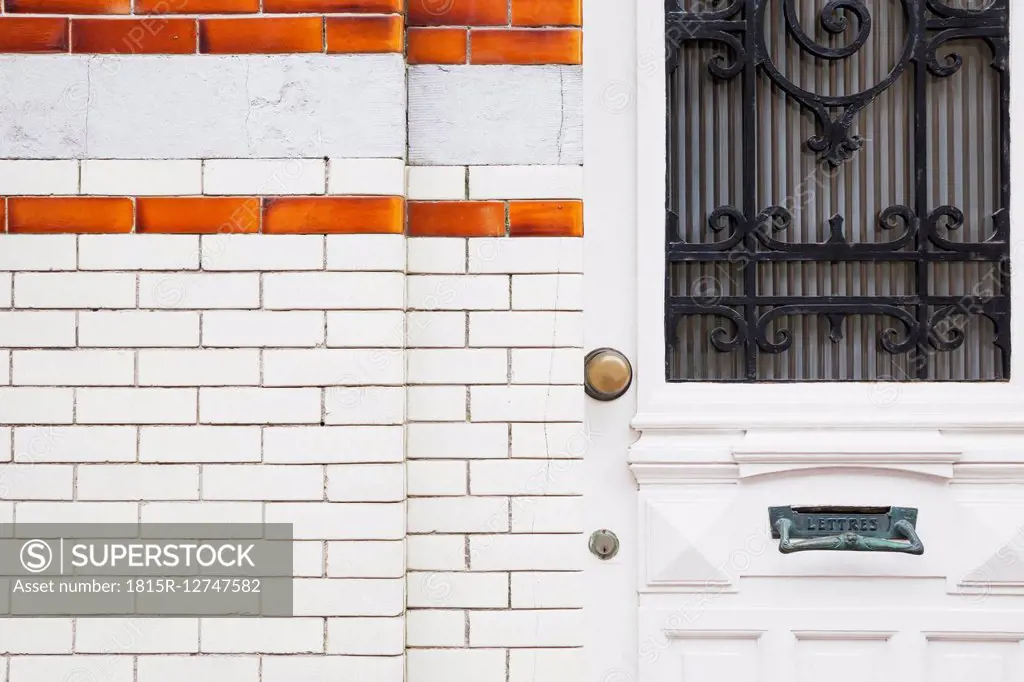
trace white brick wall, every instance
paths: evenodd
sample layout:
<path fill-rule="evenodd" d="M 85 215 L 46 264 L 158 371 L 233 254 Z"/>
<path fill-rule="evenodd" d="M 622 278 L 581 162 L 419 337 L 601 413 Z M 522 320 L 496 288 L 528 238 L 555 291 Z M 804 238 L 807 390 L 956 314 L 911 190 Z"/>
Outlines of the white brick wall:
<path fill-rule="evenodd" d="M 78 265 L 81 270 L 195 270 L 199 265 L 199 236 L 145 234 L 141 235 L 125 234 L 121 235 L 84 235 L 79 238 Z"/>
<path fill-rule="evenodd" d="M 270 500 L 275 501 L 322 500 L 324 496 L 324 472 L 322 467 L 315 466 L 267 465 L 208 465 L 203 467 L 203 498 L 211 500 Z"/>
<path fill-rule="evenodd" d="M 199 466 L 175 465 L 170 466 L 154 465 L 125 464 L 121 465 L 90 465 L 78 467 L 76 487 L 77 499 L 86 500 L 199 500 L 200 475 Z"/>
<path fill-rule="evenodd" d="M 258 679 L 260 659 L 256 656 L 218 656 L 214 655 L 197 657 L 196 656 L 138 656 L 137 673 L 137 682 L 179 682 L 183 680 L 236 680 L 240 682 L 248 682 Z"/>
<path fill-rule="evenodd" d="M 81 193 L 89 195 L 194 195 L 202 193 L 202 163 L 198 160 L 84 160 L 81 164 Z"/>
<path fill-rule="evenodd" d="M 214 653 L 257 653 L 280 654 L 323 652 L 325 623 L 323 618 L 275 618 L 253 619 L 212 618 L 201 620 L 202 651 Z"/>
<path fill-rule="evenodd" d="M 78 317 L 78 345 L 85 347 L 194 347 L 200 344 L 200 315 L 196 312 L 166 312 L 134 311 L 102 312 L 82 311 Z"/>
<path fill-rule="evenodd" d="M 326 265 L 328 270 L 384 271 L 404 272 L 406 259 L 405 240 L 404 235 L 373 235 L 351 234 L 349 235 L 327 235 L 326 240 Z M 394 276 L 385 278 L 378 277 L 372 278 L 379 281 L 400 282 Z M 363 277 L 353 278 L 356 284 L 373 283 Z"/>
<path fill-rule="evenodd" d="M 260 462 L 261 429 L 257 427 L 235 426 L 156 426 L 139 428 L 139 462 Z"/>
<path fill-rule="evenodd" d="M 561 682 L 565 680 L 575 680 L 584 679 L 585 669 L 582 649 L 578 648 L 568 649 L 518 649 L 510 651 L 509 670 L 509 682 Z"/>
<path fill-rule="evenodd" d="M 469 168 L 469 198 L 474 200 L 497 199 L 567 199 L 583 197 L 583 166 L 474 166 Z"/>
<path fill-rule="evenodd" d="M 203 162 L 202 179 L 204 193 L 212 195 L 307 195 L 324 194 L 326 190 L 326 162 L 322 159 L 212 159 Z"/>
<path fill-rule="evenodd" d="M 73 160 L 19 160 L 7 159 L 0 161 L 0 194 L 7 195 L 70 195 L 78 193 L 79 183 L 79 163 Z"/>
<path fill-rule="evenodd" d="M 408 305 L 410 310 L 507 310 L 510 304 L 509 299 L 510 284 L 508 277 L 486 275 L 470 276 L 410 275 L 407 280 L 408 292 Z"/>
<path fill-rule="evenodd" d="M 407 386 L 407 419 L 419 421 L 453 420 L 463 418 L 467 412 L 467 390 L 461 386 Z"/>
<path fill-rule="evenodd" d="M 408 198 L 412 200 L 458 200 L 466 198 L 466 168 L 462 166 L 420 166 L 408 168 L 407 177 L 407 186 Z"/>
<path fill-rule="evenodd" d="M 409 651 L 409 682 L 501 682 L 505 681 L 505 651 L 497 649 L 487 650 L 425 650 Z"/>
<path fill-rule="evenodd" d="M 78 273 L 16 273 L 14 277 L 15 294 L 14 308 L 86 309 L 93 308 L 134 308 L 136 276 L 125 273 Z"/>
<path fill-rule="evenodd" d="M 327 653 L 333 655 L 400 655 L 404 653 L 405 619 L 400 617 L 349 617 L 347 618 L 329 618 L 327 622 L 327 640 L 326 645 Z"/>
<path fill-rule="evenodd" d="M 333 194 L 364 195 L 405 195 L 405 162 L 401 159 L 331 159 L 329 165 L 328 193 Z"/>
<path fill-rule="evenodd" d="M 413 274 L 445 273 L 460 274 L 466 272 L 466 252 L 467 244 L 465 239 L 447 238 L 411 238 L 407 239 L 408 263 L 408 273 Z M 425 169 L 410 169 L 410 173 L 415 170 Z"/>
<path fill-rule="evenodd" d="M 401 308 L 403 300 L 403 275 L 396 273 L 278 273 L 263 275 L 263 300 L 265 308 L 285 310 L 362 309 L 376 309 Z"/>
<path fill-rule="evenodd" d="M 76 620 L 75 651 L 83 653 L 109 653 L 115 649 L 120 653 L 196 653 L 199 649 L 199 619 L 134 618 L 128 621 L 118 618 L 89 618 Z"/>
<path fill-rule="evenodd" d="M 190 273 L 184 276 L 179 273 L 140 273 L 139 278 L 139 307 L 151 309 L 205 310 L 210 309 L 254 309 L 260 306 L 260 281 L 258 273 Z"/>
<path fill-rule="evenodd" d="M 181 679 L 292 680 L 303 675 L 358 676 L 385 682 L 401 682 L 405 648 L 405 328 L 405 244 L 402 236 L 169 236 L 165 235 L 0 236 L 0 463 L 0 514 L 2 522 L 123 522 L 287 522 L 296 525 L 295 619 L 140 619 L 140 633 L 122 637 L 126 619 L 78 619 L 73 647 L 71 620 L 0 621 L 0 653 L 12 655 L 8 677 L 26 682 L 85 678 L 118 682 L 168 682 Z M 141 162 L 110 164 L 86 163 L 86 192 L 111 193 L 141 190 L 174 169 Z M 123 639 L 127 644 L 108 657 L 107 646 Z M 217 165 L 205 168 L 208 194 Z M 193 164 L 184 161 L 176 165 L 184 174 Z"/>
<path fill-rule="evenodd" d="M 414 647 L 460 647 L 465 645 L 466 612 L 461 610 L 417 610 L 407 611 L 407 646 L 410 650 L 408 654 L 411 662 L 415 660 L 414 656 L 419 652 Z M 423 667 L 419 665 L 415 665 L 416 670 Z M 453 675 L 453 670 L 448 672 Z"/>
<path fill-rule="evenodd" d="M 544 680 L 580 679 L 566 653 L 578 652 L 582 639 L 580 572 L 586 548 L 583 530 L 579 439 L 585 438 L 582 422 L 582 284 L 579 241 L 557 239 L 420 239 L 409 241 L 407 382 L 408 575 L 408 682 L 500 682 L 531 679 L 527 665 L 536 663 Z M 579 169 L 536 169 L 549 194 L 540 192 L 529 171 L 470 167 L 469 186 L 472 197 L 503 198 L 525 195 L 573 197 Z M 422 177 L 441 180 L 442 169 L 422 169 Z"/>
<path fill-rule="evenodd" d="M 77 238 L 73 235 L 38 235 L 0 234 L 0 270 L 13 271 L 49 271 L 74 270 L 77 262 Z"/>
<path fill-rule="evenodd" d="M 204 349 L 174 350 L 153 349 L 138 351 L 138 382 L 140 386 L 251 386 L 260 384 L 260 354 L 256 349 L 211 350 Z"/>
<path fill-rule="evenodd" d="M 133 682 L 133 656 L 79 656 L 15 656 L 10 659 L 9 670 L 9 682 L 35 682 L 39 680 L 100 679 L 112 682 Z"/>
<path fill-rule="evenodd" d="M 324 314 L 312 311 L 286 312 L 252 311 L 225 311 L 204 312 L 203 318 L 202 345 L 210 347 L 272 347 L 276 346 L 291 347 L 311 347 L 323 342 L 325 335 Z"/>
<path fill-rule="evenodd" d="M 10 273 L 0 273 L 0 306 L 7 308 L 11 306 L 13 298 L 13 275 Z"/>
<path fill-rule="evenodd" d="M 76 315 L 72 312 L 55 312 L 1 311 L 0 316 L 0 341 L 5 347 L 16 348 L 51 347 L 71 347 L 75 346 L 76 330 Z"/>
<path fill-rule="evenodd" d="M 137 460 L 137 428 L 124 426 L 109 427 L 91 426 L 87 427 L 63 426 L 61 427 L 19 427 L 14 429 L 14 461 L 28 463 L 59 462 L 124 462 Z"/>
<path fill-rule="evenodd" d="M 213 271 L 261 271 L 318 270 L 324 267 L 324 237 L 316 235 L 239 235 L 220 234 L 201 237 L 201 256 L 203 269 Z"/>
<path fill-rule="evenodd" d="M 35 350 L 13 351 L 12 380 L 13 385 L 36 386 L 130 386 L 135 384 L 135 354 L 127 351 L 81 350 Z"/>
<path fill-rule="evenodd" d="M 401 462 L 404 457 L 403 428 L 399 426 L 329 426 L 325 427 L 268 427 L 263 430 L 263 449 L 264 461 L 268 463 L 294 463 Z"/>
<path fill-rule="evenodd" d="M 262 682 L 293 682 L 297 680 L 326 680 L 330 679 L 347 680 L 373 680 L 383 682 L 402 682 L 405 661 L 403 656 L 385 657 L 342 656 L 295 656 L 293 657 L 267 657 L 263 658 Z"/>
<path fill-rule="evenodd" d="M 588 436 L 582 426 L 582 281 L 579 240 L 412 238 L 390 235 L 285 236 L 5 235 L 0 237 L 0 463 L 0 521 L 49 522 L 283 522 L 295 524 L 295 618 L 143 620 L 144 631 L 113 656 L 104 647 L 127 621 L 82 619 L 64 620 L 0 622 L 0 652 L 10 656 L 8 682 L 62 679 L 76 669 L 113 682 L 168 682 L 187 678 L 274 682 L 326 678 L 426 682 L 578 679 L 581 636 L 579 573 L 584 561 L 581 466 Z M 533 193 L 517 169 L 490 172 L 460 166 L 409 173 L 410 190 L 435 198 L 466 193 L 466 178 L 482 197 L 503 177 L 520 177 L 523 192 Z M 396 162 L 331 162 L 323 192 L 394 188 Z M 241 193 L 265 165 L 227 161 L 203 165 L 204 192 Z M 160 178 L 142 163 L 110 169 L 96 161 L 83 191 L 105 192 Z M 553 192 L 571 194 L 575 171 L 549 170 Z M 289 180 L 296 191 L 311 192 L 306 171 Z M 322 161 L 309 167 L 322 184 Z M 193 172 L 185 161 L 176 182 Z"/>

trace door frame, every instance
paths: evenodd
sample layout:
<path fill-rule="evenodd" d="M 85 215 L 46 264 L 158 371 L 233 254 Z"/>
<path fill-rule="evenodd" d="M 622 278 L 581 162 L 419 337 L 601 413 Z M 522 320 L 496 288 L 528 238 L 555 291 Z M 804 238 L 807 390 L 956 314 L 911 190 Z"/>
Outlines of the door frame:
<path fill-rule="evenodd" d="M 584 239 L 584 327 L 585 351 L 607 346 L 622 351 L 633 364 L 635 373 L 646 371 L 637 358 L 636 309 L 637 294 L 636 217 L 636 74 L 635 39 L 636 1 L 584 0 L 584 204 L 586 233 Z M 604 403 L 585 397 L 586 451 L 584 455 L 584 504 L 585 534 L 580 540 L 584 553 L 590 532 L 602 528 L 614 531 L 621 542 L 617 556 L 604 562 L 587 553 L 583 577 L 585 602 L 584 678 L 590 682 L 639 682 L 637 663 L 638 620 L 637 569 L 637 485 L 627 464 L 627 451 L 637 436 L 629 424 L 636 412 L 636 381 L 623 397 Z"/>

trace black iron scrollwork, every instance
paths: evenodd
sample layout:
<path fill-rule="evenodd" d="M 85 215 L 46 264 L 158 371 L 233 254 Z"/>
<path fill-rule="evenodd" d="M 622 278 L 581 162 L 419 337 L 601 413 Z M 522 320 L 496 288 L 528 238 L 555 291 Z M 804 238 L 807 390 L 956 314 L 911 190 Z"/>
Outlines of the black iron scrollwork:
<path fill-rule="evenodd" d="M 1009 149 L 1008 0 L 993 0 L 976 8 L 954 7 L 951 0 L 889 0 L 902 16 L 905 33 L 897 46 L 898 57 L 882 78 L 857 92 L 836 95 L 814 92 L 788 78 L 773 60 L 767 30 L 769 16 L 780 19 L 784 36 L 770 36 L 772 41 L 787 40 L 812 59 L 838 63 L 870 48 L 872 32 L 880 29 L 867 0 L 822 0 L 813 22 L 801 23 L 799 0 L 666 0 L 668 78 L 678 66 L 680 47 L 689 41 L 709 41 L 721 45 L 721 52 L 707 60 L 706 70 L 717 81 L 742 80 L 742 205 L 721 205 L 707 215 L 708 242 L 684 241 L 678 230 L 679 215 L 669 212 L 666 249 L 668 263 L 729 263 L 742 271 L 741 292 L 709 302 L 667 294 L 666 330 L 669 349 L 676 340 L 675 327 L 694 315 L 712 315 L 725 321 L 709 333 L 709 344 L 720 353 L 744 353 L 746 381 L 759 380 L 757 355 L 791 352 L 794 340 L 786 319 L 815 315 L 826 321 L 831 342 L 842 342 L 848 317 L 865 315 L 888 320 L 877 333 L 878 350 L 897 356 L 925 348 L 938 353 L 961 349 L 967 338 L 964 319 L 980 316 L 992 321 L 995 331 L 995 345 L 1002 353 L 1001 379 L 1009 378 Z M 807 150 L 838 173 L 864 142 L 855 132 L 859 115 L 907 74 L 913 79 L 913 111 L 907 112 L 907 134 L 914 136 L 913 185 L 903 203 L 890 206 L 873 217 L 879 239 L 855 243 L 847 233 L 848 214 L 836 213 L 821 226 L 822 240 L 814 242 L 790 241 L 795 217 L 781 196 L 773 206 L 756 205 L 760 174 L 777 170 L 758 168 L 758 82 L 765 77 L 812 116 L 817 130 L 805 141 Z M 966 220 L 960 206 L 929 204 L 928 116 L 929 79 L 948 78 L 963 68 L 964 58 L 947 44 L 960 40 L 983 40 L 991 50 L 999 91 L 998 127 L 1000 158 L 998 203 L 987 238 L 979 242 L 958 240 Z M 815 263 L 904 263 L 913 268 L 912 291 L 900 296 L 773 296 L 758 292 L 758 264 L 801 261 Z M 941 296 L 930 293 L 931 268 L 938 263 L 985 263 L 991 265 L 993 287 L 967 296 Z M 923 357 L 906 379 L 930 380 L 928 357 Z M 679 148 L 670 144 L 670 158 Z M 688 380 L 670 374 L 670 381 Z"/>
<path fill-rule="evenodd" d="M 783 5 L 787 31 L 805 51 L 817 57 L 829 60 L 844 59 L 856 53 L 866 44 L 871 32 L 871 14 L 861 0 L 831 0 L 820 10 L 819 23 L 826 32 L 836 35 L 846 32 L 850 23 L 845 13 L 849 11 L 856 16 L 859 26 L 858 33 L 848 45 L 838 48 L 832 48 L 818 44 L 805 33 L 797 17 L 796 4 L 795 0 L 784 0 Z"/>

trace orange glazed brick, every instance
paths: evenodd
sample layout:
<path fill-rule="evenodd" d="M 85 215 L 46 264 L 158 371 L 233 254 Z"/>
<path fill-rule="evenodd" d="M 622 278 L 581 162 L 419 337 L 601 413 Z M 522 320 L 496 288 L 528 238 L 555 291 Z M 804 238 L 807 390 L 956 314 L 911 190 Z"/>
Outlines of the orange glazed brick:
<path fill-rule="evenodd" d="M 259 0 L 136 0 L 135 9 L 136 14 L 208 14 L 231 13 L 255 13 L 260 11 Z"/>
<path fill-rule="evenodd" d="M 543 236 L 580 237 L 583 233 L 583 205 L 581 201 L 540 201 L 536 202 L 524 201 L 512 201 L 510 205 L 510 232 L 512 236 Z"/>
<path fill-rule="evenodd" d="M 409 235 L 416 236 L 463 237 L 505 236 L 505 207 L 503 202 L 446 201 L 442 202 L 409 202 Z"/>
<path fill-rule="evenodd" d="M 278 234 L 378 233 L 402 233 L 405 203 L 401 197 L 298 197 L 294 198 L 269 198 L 264 200 L 263 220 L 265 233 Z"/>
<path fill-rule="evenodd" d="M 467 60 L 468 34 L 466 29 L 456 28 L 410 28 L 407 32 L 407 61 L 411 64 L 465 64 Z"/>
<path fill-rule="evenodd" d="M 0 19 L 0 52 L 68 52 L 68 20 L 63 18 L 39 18 L 5 17 Z"/>
<path fill-rule="evenodd" d="M 185 233 L 189 234 L 238 233 L 254 233 L 260 230 L 260 200 L 256 198 L 202 198 L 138 198 L 137 203 L 137 232 L 152 233 Z"/>
<path fill-rule="evenodd" d="M 130 233 L 133 226 L 133 208 L 131 198 L 95 198 L 91 197 L 57 198 L 40 198 L 10 197 L 8 201 L 8 231 L 22 233 Z"/>
<path fill-rule="evenodd" d="M 408 0 L 408 21 L 410 26 L 427 26 L 446 25 L 450 26 L 471 25 L 493 25 L 500 26 L 508 24 L 508 0 Z"/>
<path fill-rule="evenodd" d="M 356 12 L 385 14 L 402 12 L 404 8 L 402 0 L 264 0 L 263 11 L 271 13 L 307 12 L 338 13 Z"/>
<path fill-rule="evenodd" d="M 13 12 L 47 14 L 129 14 L 131 10 L 130 0 L 5 0 L 4 6 L 6 12 Z"/>
<path fill-rule="evenodd" d="M 323 52 L 323 19 L 319 17 L 295 18 L 204 19 L 200 21 L 200 52 L 240 54 L 247 53 L 288 53 Z"/>
<path fill-rule="evenodd" d="M 582 60 L 582 32 L 578 30 L 567 29 L 563 30 L 472 30 L 471 35 L 470 63 L 482 65 L 505 64 L 530 65 L 535 64 L 580 64 Z"/>
<path fill-rule="evenodd" d="M 512 0 L 511 8 L 512 22 L 513 26 L 581 26 L 582 22 L 582 15 L 581 0 Z"/>
<path fill-rule="evenodd" d="M 380 53 L 403 52 L 404 25 L 401 17 L 395 15 L 380 17 L 330 17 L 326 19 L 327 53 Z"/>
<path fill-rule="evenodd" d="M 71 52 L 110 54 L 186 54 L 196 52 L 196 32 L 195 21 L 191 19 L 166 19 L 159 16 L 145 19 L 73 19 L 72 24 Z"/>

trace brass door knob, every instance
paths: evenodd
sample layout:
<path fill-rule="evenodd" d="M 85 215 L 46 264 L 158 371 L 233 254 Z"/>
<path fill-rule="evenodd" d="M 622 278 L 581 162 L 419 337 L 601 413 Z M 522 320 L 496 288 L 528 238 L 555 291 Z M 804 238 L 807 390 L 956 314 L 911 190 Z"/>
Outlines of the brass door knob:
<path fill-rule="evenodd" d="M 632 367 L 628 359 L 619 351 L 609 348 L 600 348 L 589 352 L 585 358 L 584 383 L 586 394 L 597 400 L 604 401 L 611 401 L 623 395 L 630 387 L 633 377 Z"/>

